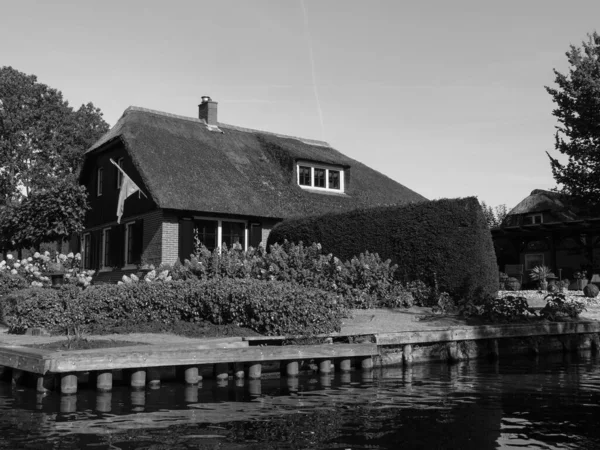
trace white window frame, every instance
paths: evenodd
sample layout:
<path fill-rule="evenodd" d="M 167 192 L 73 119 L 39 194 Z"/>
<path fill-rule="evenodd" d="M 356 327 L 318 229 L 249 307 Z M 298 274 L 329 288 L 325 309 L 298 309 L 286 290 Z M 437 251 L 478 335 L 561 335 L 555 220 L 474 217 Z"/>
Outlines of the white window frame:
<path fill-rule="evenodd" d="M 125 226 L 125 230 L 124 253 L 124 260 L 123 258 L 124 263 L 123 270 L 137 269 L 137 264 L 133 264 L 128 262 L 128 254 L 130 234 L 130 226 L 135 226 L 135 221 L 131 221 L 124 224 Z"/>
<path fill-rule="evenodd" d="M 322 164 L 317 164 L 304 161 L 298 161 L 296 164 L 296 183 L 300 188 L 310 190 L 325 192 L 344 193 L 345 189 L 345 184 L 344 169 L 338 166 Z M 331 170 L 338 171 L 340 179 L 340 189 L 330 188 L 329 185 L 329 171 Z M 325 187 L 320 187 L 314 186 L 315 169 L 325 169 Z M 311 185 L 300 185 L 300 167 L 310 167 L 310 175 Z"/>
<path fill-rule="evenodd" d="M 97 190 L 97 197 L 102 196 L 103 186 L 103 167 L 98 167 L 97 172 L 97 186 L 96 184 Z"/>
<path fill-rule="evenodd" d="M 527 219 L 531 218 L 532 222 L 529 224 L 526 225 L 535 225 L 542 224 L 543 222 L 543 214 L 539 213 L 534 213 L 536 214 L 529 214 L 525 216 L 525 219 Z M 536 222 L 536 218 L 539 218 L 539 222 Z"/>
<path fill-rule="evenodd" d="M 113 267 L 109 266 L 106 266 L 106 250 L 107 233 L 110 233 L 111 229 L 109 226 L 108 228 L 104 228 L 102 231 L 102 251 L 101 258 L 100 271 L 111 271 Z M 110 241 L 110 237 L 109 240 Z M 110 246 L 110 242 L 109 243 Z"/>
<path fill-rule="evenodd" d="M 87 270 L 91 268 L 92 262 L 90 258 L 89 264 L 90 262 L 89 267 L 86 267 L 86 261 L 88 256 L 86 250 L 86 243 L 89 242 L 89 250 L 91 254 L 91 232 L 87 232 L 83 234 L 81 242 L 81 251 L 80 251 L 82 258 L 82 264 L 83 268 Z"/>
<path fill-rule="evenodd" d="M 123 180 L 122 171 L 117 168 L 115 168 L 117 172 L 117 189 L 120 189 L 122 185 Z M 118 167 L 122 169 L 123 167 L 124 158 L 122 157 L 121 157 L 117 159 L 117 163 Z"/>
<path fill-rule="evenodd" d="M 194 216 L 194 220 L 198 220 L 217 221 L 217 248 L 220 253 L 223 242 L 222 241 L 222 222 L 227 222 L 244 223 L 244 246 L 243 250 L 246 251 L 248 250 L 248 240 L 249 236 L 248 221 L 239 219 L 219 218 L 203 216 Z"/>

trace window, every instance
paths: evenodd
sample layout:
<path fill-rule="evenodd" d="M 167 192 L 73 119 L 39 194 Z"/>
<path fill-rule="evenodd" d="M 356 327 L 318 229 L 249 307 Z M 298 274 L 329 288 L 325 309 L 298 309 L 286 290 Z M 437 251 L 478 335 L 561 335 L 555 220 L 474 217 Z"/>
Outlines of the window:
<path fill-rule="evenodd" d="M 540 253 L 533 253 L 531 254 L 525 254 L 525 270 L 528 271 L 532 270 L 535 267 L 544 265 L 544 254 Z"/>
<path fill-rule="evenodd" d="M 194 231 L 195 235 L 198 239 L 208 250 L 212 251 L 224 244 L 230 249 L 236 244 L 240 244 L 243 250 L 247 250 L 247 225 L 245 221 L 228 220 L 208 218 L 194 218 Z"/>
<path fill-rule="evenodd" d="M 110 239 L 111 229 L 107 228 L 102 231 L 102 261 L 101 268 L 108 268 L 112 267 L 111 255 L 110 246 L 111 244 Z"/>
<path fill-rule="evenodd" d="M 311 168 L 306 166 L 299 166 L 299 184 L 302 186 L 310 186 L 312 185 L 311 178 Z"/>
<path fill-rule="evenodd" d="M 143 220 L 139 220 L 134 222 L 130 222 L 125 225 L 125 250 L 124 254 L 125 264 L 127 266 L 135 265 L 141 262 L 143 239 Z"/>
<path fill-rule="evenodd" d="M 297 182 L 300 187 L 307 189 L 311 189 L 329 191 L 344 192 L 344 172 L 341 168 L 335 167 L 330 167 L 323 165 L 310 165 L 307 163 L 301 163 L 297 165 Z"/>
<path fill-rule="evenodd" d="M 222 221 L 222 237 L 221 241 L 230 249 L 236 244 L 240 244 L 242 249 L 246 249 L 245 236 L 245 223 L 241 222 L 230 222 Z"/>
<path fill-rule="evenodd" d="M 83 254 L 82 261 L 83 259 L 83 269 L 91 269 L 91 237 L 90 233 L 85 233 L 83 236 L 81 250 Z"/>
<path fill-rule="evenodd" d="M 197 220 L 194 222 L 196 235 L 201 244 L 205 246 L 208 250 L 212 251 L 219 246 L 217 245 L 218 231 L 218 220 Z"/>
<path fill-rule="evenodd" d="M 116 189 L 120 189 L 122 185 L 122 172 L 118 169 L 121 168 L 122 170 L 123 166 L 123 161 L 125 160 L 121 157 L 122 158 L 118 158 L 117 162 L 118 168 L 116 167 L 115 166 L 116 174 Z"/>
<path fill-rule="evenodd" d="M 523 223 L 524 225 L 539 224 L 543 223 L 543 215 L 541 214 L 530 214 L 526 216 L 525 217 Z"/>
<path fill-rule="evenodd" d="M 97 196 L 101 196 L 102 195 L 103 187 L 103 168 L 101 167 L 100 166 L 97 170 Z"/>

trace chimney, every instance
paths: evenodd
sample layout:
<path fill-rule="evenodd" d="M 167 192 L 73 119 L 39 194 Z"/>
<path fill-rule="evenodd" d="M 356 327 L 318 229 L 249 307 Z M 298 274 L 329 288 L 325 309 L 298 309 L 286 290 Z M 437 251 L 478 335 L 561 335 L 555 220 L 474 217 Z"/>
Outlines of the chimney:
<path fill-rule="evenodd" d="M 201 96 L 201 104 L 198 105 L 199 111 L 199 119 L 204 120 L 208 125 L 217 126 L 217 107 L 218 103 L 214 101 L 208 96 Z"/>

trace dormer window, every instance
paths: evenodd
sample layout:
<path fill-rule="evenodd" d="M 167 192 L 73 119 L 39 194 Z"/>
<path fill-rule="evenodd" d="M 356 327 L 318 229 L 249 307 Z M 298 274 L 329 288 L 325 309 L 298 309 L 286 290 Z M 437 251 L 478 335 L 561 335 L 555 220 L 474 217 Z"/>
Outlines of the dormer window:
<path fill-rule="evenodd" d="M 524 217 L 523 223 L 524 225 L 541 224 L 543 223 L 543 216 L 540 212 L 539 214 L 530 214 Z"/>
<path fill-rule="evenodd" d="M 309 163 L 297 163 L 297 183 L 301 188 L 344 193 L 344 170 L 338 167 Z"/>

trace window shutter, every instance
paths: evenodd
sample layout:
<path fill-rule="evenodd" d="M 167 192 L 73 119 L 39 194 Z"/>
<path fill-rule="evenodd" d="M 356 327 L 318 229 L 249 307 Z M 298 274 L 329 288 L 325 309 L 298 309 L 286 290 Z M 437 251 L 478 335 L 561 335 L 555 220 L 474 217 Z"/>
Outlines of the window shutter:
<path fill-rule="evenodd" d="M 143 252 L 143 220 L 136 220 L 133 230 L 133 247 L 132 252 L 133 262 L 138 265 L 141 261 L 141 257 Z"/>
<path fill-rule="evenodd" d="M 110 231 L 110 247 L 109 251 L 110 263 L 112 267 L 122 267 L 123 263 L 123 244 L 122 240 L 123 240 L 121 231 L 123 226 L 118 225 L 112 227 Z"/>
<path fill-rule="evenodd" d="M 193 251 L 193 245 L 194 223 L 192 220 L 183 220 L 179 222 L 179 258 L 182 263 L 185 259 L 189 259 Z"/>

